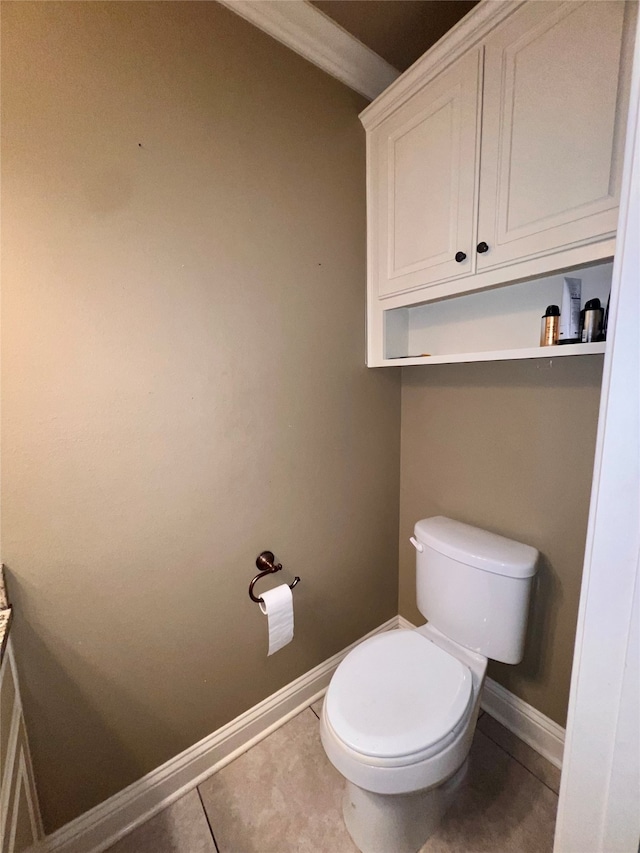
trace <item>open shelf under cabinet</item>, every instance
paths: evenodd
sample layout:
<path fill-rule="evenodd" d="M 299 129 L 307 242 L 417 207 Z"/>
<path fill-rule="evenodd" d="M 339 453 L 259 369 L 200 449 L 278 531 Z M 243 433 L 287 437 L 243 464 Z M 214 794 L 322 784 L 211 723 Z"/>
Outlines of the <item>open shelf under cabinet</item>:
<path fill-rule="evenodd" d="M 547 358 L 600 354 L 605 352 L 606 342 L 568 344 L 539 347 L 541 318 L 548 304 L 561 305 L 564 275 L 581 279 L 582 303 L 597 297 L 606 306 L 611 287 L 612 261 L 607 261 L 554 275 L 445 299 L 393 308 L 382 312 L 383 334 L 383 355 L 375 366 L 395 366 Z"/>

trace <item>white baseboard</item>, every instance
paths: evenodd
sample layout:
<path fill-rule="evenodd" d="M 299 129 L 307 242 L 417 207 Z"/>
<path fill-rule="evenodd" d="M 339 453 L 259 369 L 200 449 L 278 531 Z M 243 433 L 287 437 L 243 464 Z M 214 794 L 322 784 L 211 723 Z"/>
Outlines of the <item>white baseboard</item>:
<path fill-rule="evenodd" d="M 30 850 L 34 853 L 100 853 L 129 832 L 175 801 L 260 741 L 323 695 L 337 666 L 349 651 L 358 644 L 359 640 L 275 693 L 213 733 L 99 805 L 62 827 Z M 399 627 L 397 615 L 361 639 Z"/>
<path fill-rule="evenodd" d="M 561 770 L 565 736 L 565 729 L 527 703 L 490 678 L 486 678 L 481 705 L 483 709 L 555 766 Z"/>
<path fill-rule="evenodd" d="M 487 676 L 480 705 L 483 709 L 555 766 L 561 769 L 565 735 L 565 730 L 549 718 Z M 410 629 L 416 627 L 403 617 L 398 616 L 398 627 Z"/>

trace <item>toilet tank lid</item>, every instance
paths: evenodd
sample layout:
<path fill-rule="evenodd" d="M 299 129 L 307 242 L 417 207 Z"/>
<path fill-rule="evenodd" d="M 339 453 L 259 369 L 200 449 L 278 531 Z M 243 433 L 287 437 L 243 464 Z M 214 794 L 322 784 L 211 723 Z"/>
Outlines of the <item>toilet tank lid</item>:
<path fill-rule="evenodd" d="M 516 578 L 527 578 L 535 575 L 538 552 L 535 548 L 489 532 L 442 516 L 419 520 L 414 527 L 415 537 L 423 544 L 442 554 L 459 562 L 493 573 Z"/>

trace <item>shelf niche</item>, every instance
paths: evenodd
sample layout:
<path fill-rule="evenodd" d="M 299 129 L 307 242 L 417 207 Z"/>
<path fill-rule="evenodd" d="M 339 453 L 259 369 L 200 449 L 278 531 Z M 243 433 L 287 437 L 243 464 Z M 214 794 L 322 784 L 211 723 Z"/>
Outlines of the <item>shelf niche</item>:
<path fill-rule="evenodd" d="M 582 282 L 582 308 L 586 301 L 598 297 L 605 309 L 611 288 L 613 262 L 608 261 L 549 276 L 441 300 L 384 311 L 385 364 L 419 364 L 545 357 L 568 355 L 602 353 L 605 348 L 605 343 L 562 345 L 551 347 L 539 347 L 541 318 L 549 304 L 562 304 L 563 280 L 565 276 L 580 278 Z"/>

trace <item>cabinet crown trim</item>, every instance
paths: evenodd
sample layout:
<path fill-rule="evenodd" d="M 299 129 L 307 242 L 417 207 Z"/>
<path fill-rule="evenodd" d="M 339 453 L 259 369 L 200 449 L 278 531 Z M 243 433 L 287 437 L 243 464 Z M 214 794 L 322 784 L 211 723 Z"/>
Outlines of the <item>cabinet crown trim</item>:
<path fill-rule="evenodd" d="M 483 0 L 477 5 L 392 84 L 371 104 L 362 111 L 359 117 L 366 130 L 371 130 L 397 109 L 426 83 L 454 62 L 464 53 L 485 40 L 488 34 L 495 26 L 508 17 L 528 0 Z"/>

